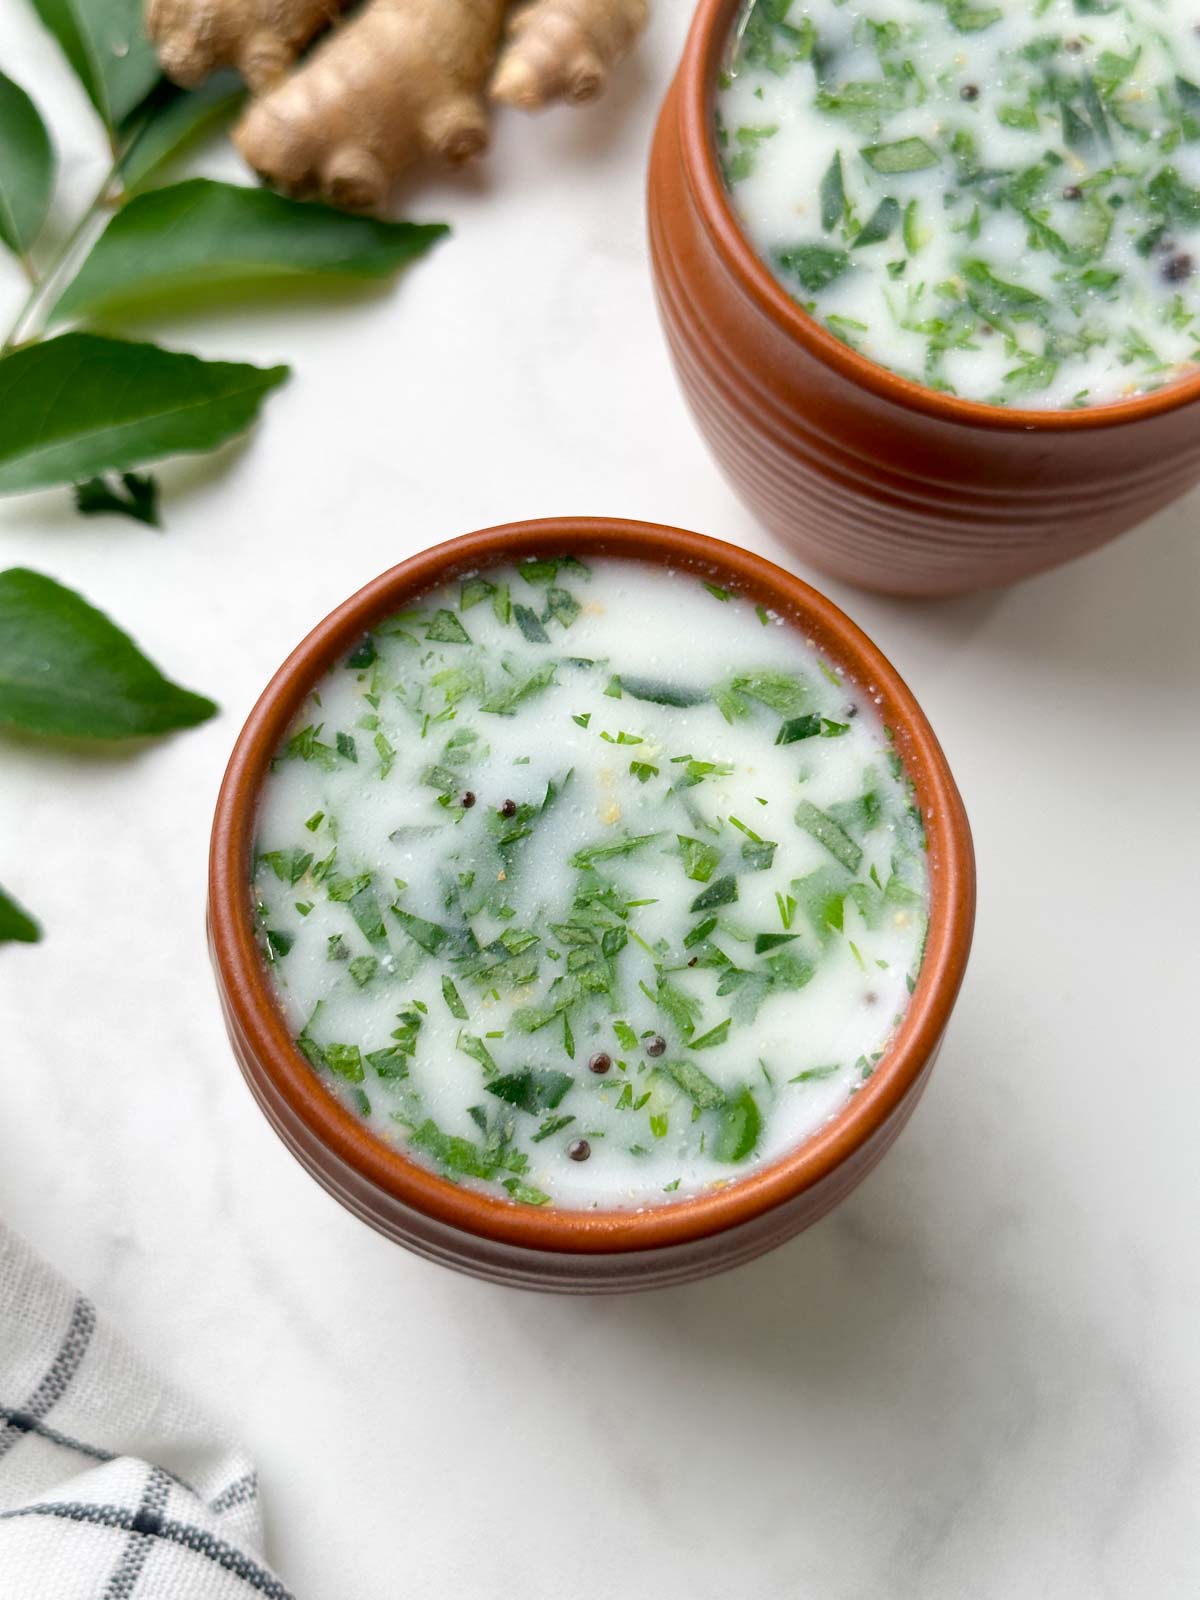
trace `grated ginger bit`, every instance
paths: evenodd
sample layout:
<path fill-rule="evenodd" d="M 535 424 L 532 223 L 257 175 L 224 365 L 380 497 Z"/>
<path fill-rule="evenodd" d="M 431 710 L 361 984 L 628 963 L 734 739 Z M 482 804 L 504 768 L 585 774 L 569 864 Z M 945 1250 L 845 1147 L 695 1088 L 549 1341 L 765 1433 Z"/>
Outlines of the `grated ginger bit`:
<path fill-rule="evenodd" d="M 506 873 L 502 868 L 497 874 L 497 880 L 498 882 L 506 880 Z"/>
<path fill-rule="evenodd" d="M 893 917 L 893 925 L 898 929 L 902 929 L 907 928 L 910 924 L 911 918 L 907 911 L 900 910 L 895 913 Z"/>
<path fill-rule="evenodd" d="M 620 805 L 613 801 L 604 807 L 600 814 L 601 820 L 605 823 L 611 825 L 616 823 L 621 818 L 622 812 Z"/>
<path fill-rule="evenodd" d="M 596 616 L 600 616 L 605 614 L 606 608 L 600 603 L 594 600 L 584 602 L 582 609 L 585 615 Z"/>

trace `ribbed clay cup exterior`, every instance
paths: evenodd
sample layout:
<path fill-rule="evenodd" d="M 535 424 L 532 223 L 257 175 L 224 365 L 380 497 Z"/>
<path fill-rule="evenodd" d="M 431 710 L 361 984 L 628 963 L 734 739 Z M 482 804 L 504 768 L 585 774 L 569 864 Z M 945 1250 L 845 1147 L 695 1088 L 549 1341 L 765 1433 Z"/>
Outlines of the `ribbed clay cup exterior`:
<path fill-rule="evenodd" d="M 816 1221 L 860 1181 L 894 1141 L 928 1080 L 965 969 L 974 917 L 974 863 L 967 818 L 941 749 L 909 690 L 873 644 L 833 605 L 792 575 L 740 549 L 683 530 L 608 519 L 569 518 L 513 524 L 476 533 L 427 550 L 378 577 L 322 621 L 289 657 L 261 696 L 236 742 L 219 795 L 211 842 L 208 912 L 210 950 L 232 1048 L 258 1104 L 290 1150 L 327 1190 L 363 1220 L 421 1255 L 482 1278 L 533 1289 L 586 1292 L 648 1288 L 693 1279 L 750 1260 Z M 796 1150 L 718 1191 L 640 1211 L 581 1211 L 520 1205 L 457 1185 L 418 1165 L 378 1138 L 327 1092 L 293 1042 L 255 940 L 251 884 L 258 806 L 268 768 L 310 689 L 367 631 L 429 589 L 476 570 L 533 555 L 621 558 L 704 576 L 780 613 L 878 707 L 913 784 L 925 821 L 931 894 L 927 948 L 910 1006 L 891 1046 L 873 1075 L 836 1118 Z"/>
<path fill-rule="evenodd" d="M 701 431 L 734 489 L 761 522 L 815 566 L 846 581 L 892 594 L 935 597 L 1002 585 L 1068 561 L 1105 543 L 1173 500 L 1200 478 L 1200 373 L 1154 393 L 1090 410 L 1032 411 L 979 405 L 922 388 L 858 356 L 796 305 L 754 252 L 733 213 L 718 166 L 712 133 L 716 80 L 739 0 L 699 0 L 678 73 L 662 107 L 651 154 L 648 195 L 651 261 L 661 317 L 678 376 Z"/>

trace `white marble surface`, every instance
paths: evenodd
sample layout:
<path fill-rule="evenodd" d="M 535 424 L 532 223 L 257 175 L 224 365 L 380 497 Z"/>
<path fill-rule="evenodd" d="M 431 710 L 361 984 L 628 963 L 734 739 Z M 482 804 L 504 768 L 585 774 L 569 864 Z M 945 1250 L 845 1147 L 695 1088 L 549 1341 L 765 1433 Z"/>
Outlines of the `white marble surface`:
<path fill-rule="evenodd" d="M 685 7 L 663 1 L 644 50 L 601 109 L 502 123 L 487 167 L 412 198 L 410 214 L 452 220 L 456 235 L 394 290 L 298 299 L 148 323 L 140 330 L 209 353 L 294 362 L 297 373 L 247 447 L 166 470 L 168 533 L 75 517 L 59 492 L 0 506 L 0 558 L 50 571 L 114 612 L 179 680 L 219 698 L 224 713 L 204 728 L 124 758 L 0 741 L 0 875 L 46 922 L 46 943 L 0 957 L 0 1209 L 246 1441 L 262 1468 L 273 1559 L 302 1600 L 575 1596 L 575 1600 L 960 1600 L 1181 1600 L 1200 1591 L 1196 1028 L 1200 499 L 1195 497 L 1101 554 L 1010 592 L 938 605 L 891 602 L 826 584 L 906 674 L 941 734 L 976 827 L 981 886 L 976 951 L 954 1027 L 926 1100 L 892 1155 L 840 1211 L 778 1253 L 720 1280 L 640 1298 L 560 1301 L 487 1287 L 410 1258 L 341 1211 L 291 1160 L 250 1101 L 226 1047 L 206 964 L 201 908 L 209 815 L 227 750 L 263 681 L 306 628 L 369 576 L 428 542 L 509 517 L 580 511 L 661 518 L 746 544 L 788 564 L 723 487 L 681 405 L 657 329 L 646 270 L 641 188 L 652 119 L 685 31 Z M 0 65 L 34 89 L 58 130 L 71 195 L 96 181 L 98 139 L 69 78 L 22 3 L 0 15 Z M 0 262 L 3 321 L 18 289 Z"/>

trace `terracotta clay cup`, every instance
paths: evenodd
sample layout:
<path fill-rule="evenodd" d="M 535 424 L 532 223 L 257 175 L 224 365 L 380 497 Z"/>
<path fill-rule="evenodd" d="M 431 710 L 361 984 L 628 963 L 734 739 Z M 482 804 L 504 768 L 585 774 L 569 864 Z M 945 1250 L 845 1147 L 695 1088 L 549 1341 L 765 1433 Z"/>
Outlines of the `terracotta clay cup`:
<path fill-rule="evenodd" d="M 285 1144 L 316 1179 L 352 1212 L 421 1255 L 496 1282 L 546 1290 L 587 1292 L 646 1288 L 693 1279 L 750 1260 L 817 1220 L 863 1179 L 896 1138 L 927 1082 L 965 969 L 974 916 L 974 862 L 967 819 L 942 751 L 910 691 L 874 645 L 831 603 L 786 571 L 742 550 L 677 528 L 606 519 L 568 518 L 514 524 L 478 532 L 425 551 L 380 576 L 336 609 L 305 638 L 266 687 L 235 745 L 219 796 L 211 844 L 208 914 L 211 953 L 230 1040 L 253 1094 Z M 916 791 L 926 825 L 932 899 L 927 947 L 912 1001 L 893 1043 L 872 1076 L 834 1120 L 787 1156 L 719 1190 L 642 1210 L 581 1211 L 520 1205 L 452 1183 L 380 1140 L 328 1093 L 292 1040 L 255 941 L 251 886 L 258 802 L 269 765 L 313 684 L 371 628 L 430 589 L 465 573 L 525 557 L 569 553 L 586 560 L 609 556 L 700 574 L 779 612 L 878 706 Z"/>
<path fill-rule="evenodd" d="M 1173 500 L 1200 478 L 1200 373 L 1140 398 L 1086 410 L 1038 411 L 985 406 L 929 391 L 870 362 L 836 339 L 795 303 L 752 250 L 730 206 L 717 161 L 712 129 L 716 80 L 740 0 L 699 0 L 681 64 L 661 111 L 651 155 L 648 195 L 651 260 L 662 322 L 684 392 L 710 448 L 735 490 L 762 523 L 814 565 L 854 584 L 899 595 L 938 596 L 1002 585 L 1057 565 L 1100 546 Z"/>

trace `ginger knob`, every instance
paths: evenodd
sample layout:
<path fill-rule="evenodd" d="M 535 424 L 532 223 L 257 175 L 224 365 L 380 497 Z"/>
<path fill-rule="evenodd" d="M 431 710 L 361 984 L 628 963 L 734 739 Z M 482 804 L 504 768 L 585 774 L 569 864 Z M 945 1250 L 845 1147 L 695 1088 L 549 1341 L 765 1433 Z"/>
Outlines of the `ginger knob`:
<path fill-rule="evenodd" d="M 647 22 L 647 0 L 530 0 L 514 12 L 490 89 L 492 100 L 532 111 L 559 100 L 578 104 L 594 98 L 604 90 L 610 70 L 629 50 Z"/>
<path fill-rule="evenodd" d="M 146 30 L 168 79 L 184 87 L 194 87 L 220 67 L 235 67 L 253 92 L 262 92 L 282 78 L 311 39 L 336 19 L 346 0 L 146 0 Z"/>
<path fill-rule="evenodd" d="M 483 94 L 499 39 L 505 0 L 369 0 L 362 10 L 321 44 L 308 61 L 249 108 L 234 132 L 234 141 L 248 163 L 271 185 L 293 195 L 322 198 L 345 209 L 368 210 L 381 206 L 401 171 L 425 156 L 456 164 L 484 150 L 489 139 L 488 117 Z"/>

